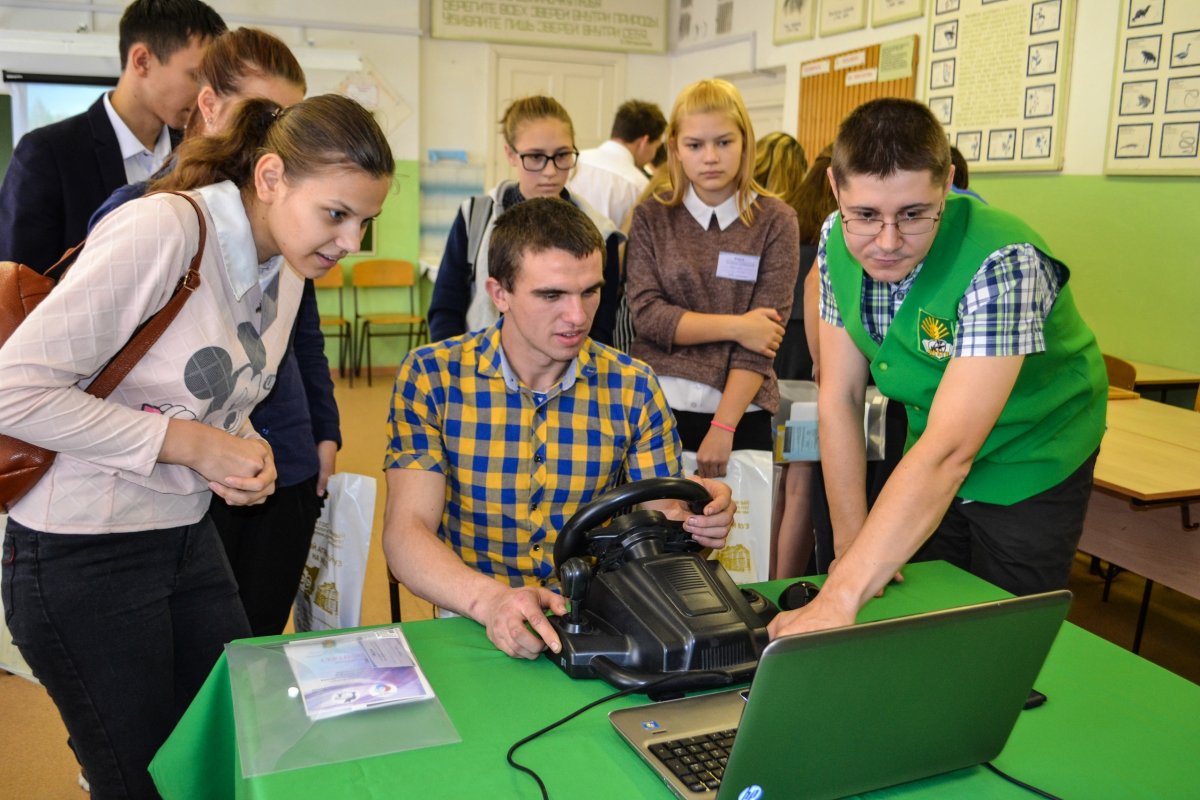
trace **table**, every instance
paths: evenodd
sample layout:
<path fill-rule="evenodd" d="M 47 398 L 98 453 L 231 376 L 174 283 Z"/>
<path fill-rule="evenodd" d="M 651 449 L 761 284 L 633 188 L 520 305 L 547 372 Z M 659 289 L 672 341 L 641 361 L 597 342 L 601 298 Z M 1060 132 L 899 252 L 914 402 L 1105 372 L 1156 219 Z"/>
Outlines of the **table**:
<path fill-rule="evenodd" d="M 462 738 L 462 743 L 241 780 L 236 751 L 227 666 L 223 656 L 177 728 L 151 764 L 151 772 L 164 798 L 394 798 L 534 798 L 538 793 L 531 779 L 505 765 L 505 754 L 511 743 L 610 691 L 602 682 L 570 680 L 545 659 L 529 662 L 510 659 L 494 649 L 479 626 L 464 618 L 403 623 L 407 638 Z M 1041 708 L 1023 714 L 996 766 L 1026 781 L 1063 797 L 1193 797 L 1200 778 L 1196 747 L 1200 739 L 1200 687 L 1067 623 L 1063 627 L 1036 685 L 1050 700 Z M 606 717 L 609 709 L 645 702 L 645 698 L 623 698 L 586 713 L 520 750 L 518 759 L 539 772 L 553 798 L 670 798 L 670 793 L 613 731 Z M 906 583 L 889 587 L 884 597 L 870 602 L 859 617 L 863 621 L 1006 597 L 1003 591 L 940 561 L 906 566 Z M 960 797 L 1025 799 L 1030 795 L 978 766 L 872 794 L 892 798 Z M 797 720 L 797 729 L 820 731 L 820 720 Z M 788 582 L 759 585 L 774 597 Z"/>
<path fill-rule="evenodd" d="M 1095 485 L 1145 505 L 1177 504 L 1200 499 L 1200 413 L 1144 399 L 1110 399 L 1107 406 L 1107 430 L 1103 439 L 1095 471 Z"/>
<path fill-rule="evenodd" d="M 1200 374 L 1142 362 L 1123 359 L 1135 367 L 1135 387 L 1140 391 L 1153 389 L 1159 391 L 1161 401 L 1166 401 L 1168 389 L 1177 388 L 1183 388 L 1200 389 Z"/>
<path fill-rule="evenodd" d="M 1078 549 L 1147 578 L 1132 647 L 1135 653 L 1140 647 L 1153 584 L 1157 582 L 1200 599 L 1200 534 L 1191 519 L 1189 503 L 1200 499 L 1200 413 L 1148 400 L 1108 400 L 1108 425 L 1096 465 L 1094 483 L 1098 490 L 1093 492 Z M 1105 592 L 1115 573 L 1110 565 Z"/>

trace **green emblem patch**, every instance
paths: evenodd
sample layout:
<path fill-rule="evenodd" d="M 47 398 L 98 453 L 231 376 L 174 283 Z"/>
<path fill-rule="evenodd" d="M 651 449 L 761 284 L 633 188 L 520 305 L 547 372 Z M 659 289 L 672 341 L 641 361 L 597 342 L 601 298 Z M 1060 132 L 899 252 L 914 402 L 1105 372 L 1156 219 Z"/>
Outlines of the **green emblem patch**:
<path fill-rule="evenodd" d="M 949 320 L 938 318 L 921 309 L 919 313 L 918 332 L 918 343 L 922 352 L 938 361 L 944 361 L 950 358 L 954 350 L 955 323 Z"/>

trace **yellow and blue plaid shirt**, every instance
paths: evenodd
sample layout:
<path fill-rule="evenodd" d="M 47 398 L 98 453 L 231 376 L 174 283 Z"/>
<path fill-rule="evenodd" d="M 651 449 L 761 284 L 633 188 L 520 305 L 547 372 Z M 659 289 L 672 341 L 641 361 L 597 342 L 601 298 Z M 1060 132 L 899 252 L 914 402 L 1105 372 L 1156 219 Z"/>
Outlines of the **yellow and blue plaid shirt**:
<path fill-rule="evenodd" d="M 642 362 L 588 339 L 559 385 L 542 394 L 520 384 L 505 360 L 499 339 L 503 318 L 489 328 L 416 349 L 403 360 L 397 376 L 389 418 L 390 438 L 384 469 L 418 469 L 438 472 L 446 477 L 445 513 L 438 534 L 470 567 L 515 586 L 547 584 L 553 580 L 552 552 L 557 533 L 577 509 L 624 480 L 681 475 L 681 446 L 674 421 L 652 369 Z"/>

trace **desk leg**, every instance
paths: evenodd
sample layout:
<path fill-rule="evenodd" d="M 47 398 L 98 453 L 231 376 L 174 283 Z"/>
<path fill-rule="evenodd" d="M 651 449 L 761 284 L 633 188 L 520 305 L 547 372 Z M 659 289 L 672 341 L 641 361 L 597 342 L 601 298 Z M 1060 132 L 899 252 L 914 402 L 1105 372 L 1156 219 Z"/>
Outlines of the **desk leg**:
<path fill-rule="evenodd" d="M 1146 621 L 1153 585 L 1153 580 L 1146 579 L 1142 602 L 1140 607 L 1133 645 L 1132 652 L 1136 654 L 1139 652 Z"/>
<path fill-rule="evenodd" d="M 1111 562 L 1103 573 L 1104 581 L 1104 587 L 1102 595 L 1102 602 L 1108 602 L 1112 583 L 1117 574 L 1121 571 L 1122 568 Z"/>
<path fill-rule="evenodd" d="M 1185 530 L 1195 530 L 1200 527 L 1200 521 L 1192 522 L 1190 514 L 1190 503 L 1185 503 L 1180 506 L 1181 510 L 1182 526 Z"/>

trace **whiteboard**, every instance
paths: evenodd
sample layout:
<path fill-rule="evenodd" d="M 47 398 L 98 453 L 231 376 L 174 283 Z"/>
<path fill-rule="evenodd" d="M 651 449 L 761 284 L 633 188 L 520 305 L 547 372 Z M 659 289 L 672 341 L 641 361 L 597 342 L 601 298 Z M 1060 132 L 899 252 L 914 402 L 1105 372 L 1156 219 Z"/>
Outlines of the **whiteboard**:
<path fill-rule="evenodd" d="M 1106 174 L 1175 175 L 1200 175 L 1200 2 L 1181 0 L 1122 0 L 1105 163 Z"/>
<path fill-rule="evenodd" d="M 1066 113 L 1076 0 L 934 0 L 924 51 L 925 69 L 923 91 L 928 105 L 946 128 L 951 143 L 963 153 L 973 173 L 1062 170 Z"/>

